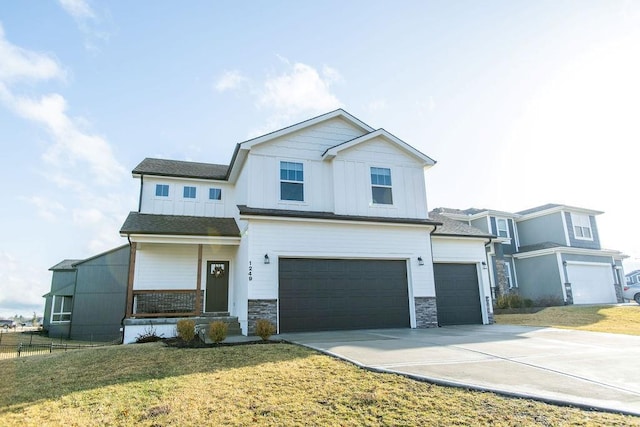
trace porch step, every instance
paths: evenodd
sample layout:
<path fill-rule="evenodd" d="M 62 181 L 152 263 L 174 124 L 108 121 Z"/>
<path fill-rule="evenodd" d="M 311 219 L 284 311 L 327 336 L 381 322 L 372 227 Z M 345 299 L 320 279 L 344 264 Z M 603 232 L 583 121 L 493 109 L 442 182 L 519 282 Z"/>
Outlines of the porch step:
<path fill-rule="evenodd" d="M 237 317 L 233 316 L 229 316 L 228 313 L 222 313 L 227 315 L 225 316 L 203 316 L 196 318 L 196 332 L 201 339 L 206 343 L 210 343 L 212 342 L 208 337 L 208 328 L 210 323 L 217 321 L 221 321 L 227 324 L 227 336 L 235 336 L 242 335 L 240 324 Z"/>
<path fill-rule="evenodd" d="M 229 317 L 230 315 L 231 314 L 227 311 L 225 312 L 206 312 L 201 314 L 201 317 Z"/>

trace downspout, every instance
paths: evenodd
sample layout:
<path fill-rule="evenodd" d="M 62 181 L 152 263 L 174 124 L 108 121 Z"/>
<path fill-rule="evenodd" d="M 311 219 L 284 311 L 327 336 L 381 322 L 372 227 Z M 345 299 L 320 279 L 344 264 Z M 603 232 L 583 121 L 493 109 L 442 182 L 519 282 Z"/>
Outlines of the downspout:
<path fill-rule="evenodd" d="M 120 343 L 123 344 L 124 342 L 124 321 L 127 316 L 127 306 L 130 302 L 128 301 L 129 289 L 129 282 L 130 266 L 128 267 L 127 282 L 127 286 L 125 296 L 125 312 L 121 320 L 121 329 L 120 327 L 121 336 Z M 130 248 L 129 263 L 131 262 L 131 257 L 132 243 L 130 239 L 130 234 L 127 234 L 127 240 Z"/>
<path fill-rule="evenodd" d="M 140 176 L 140 186 L 139 203 L 138 212 L 141 212 L 142 197 L 143 191 L 143 184 L 144 176 L 142 173 Z M 130 240 L 129 239 L 129 244 L 131 244 Z"/>

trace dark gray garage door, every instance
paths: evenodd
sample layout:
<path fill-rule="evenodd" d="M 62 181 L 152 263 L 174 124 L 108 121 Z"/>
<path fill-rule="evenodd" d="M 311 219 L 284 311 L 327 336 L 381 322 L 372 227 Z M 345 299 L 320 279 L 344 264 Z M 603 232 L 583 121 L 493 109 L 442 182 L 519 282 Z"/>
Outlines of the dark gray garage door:
<path fill-rule="evenodd" d="M 279 263 L 279 302 L 280 332 L 287 332 L 403 327 L 409 327 L 409 309 L 406 262 L 401 260 L 355 260 L 333 259 L 306 259 L 280 258 Z"/>
<path fill-rule="evenodd" d="M 438 320 L 440 325 L 482 324 L 482 319 L 477 272 L 476 264 L 436 264 L 434 266 Z"/>

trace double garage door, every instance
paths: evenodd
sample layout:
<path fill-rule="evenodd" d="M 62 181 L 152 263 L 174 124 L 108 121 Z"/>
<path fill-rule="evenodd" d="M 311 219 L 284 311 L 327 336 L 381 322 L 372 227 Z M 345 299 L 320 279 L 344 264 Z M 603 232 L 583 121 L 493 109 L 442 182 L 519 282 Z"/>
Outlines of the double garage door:
<path fill-rule="evenodd" d="M 607 264 L 573 264 L 569 263 L 567 266 L 568 279 L 571 284 L 574 305 L 575 304 L 617 303 L 617 299 L 613 285 L 614 279 L 611 266 Z"/>
<path fill-rule="evenodd" d="M 406 260 L 307 259 L 297 258 L 279 258 L 279 318 L 280 332 L 336 330 L 404 327 L 410 327 L 407 270 Z"/>

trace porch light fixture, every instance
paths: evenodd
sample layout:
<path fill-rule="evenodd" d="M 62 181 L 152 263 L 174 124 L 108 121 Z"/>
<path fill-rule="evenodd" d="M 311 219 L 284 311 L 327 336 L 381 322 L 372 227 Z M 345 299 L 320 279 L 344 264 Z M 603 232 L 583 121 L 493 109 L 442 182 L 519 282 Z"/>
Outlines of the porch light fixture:
<path fill-rule="evenodd" d="M 418 265 L 422 266 L 424 265 L 424 261 L 422 257 L 420 255 L 417 259 L 418 261 Z"/>
<path fill-rule="evenodd" d="M 268 254 L 265 254 L 264 257 L 264 264 L 270 264 L 270 260 Z"/>
<path fill-rule="evenodd" d="M 484 261 L 482 261 L 481 264 L 483 269 L 487 269 L 487 263 Z"/>
<path fill-rule="evenodd" d="M 562 265 L 563 263 L 563 266 L 567 266 L 567 261 L 563 261 Z"/>

